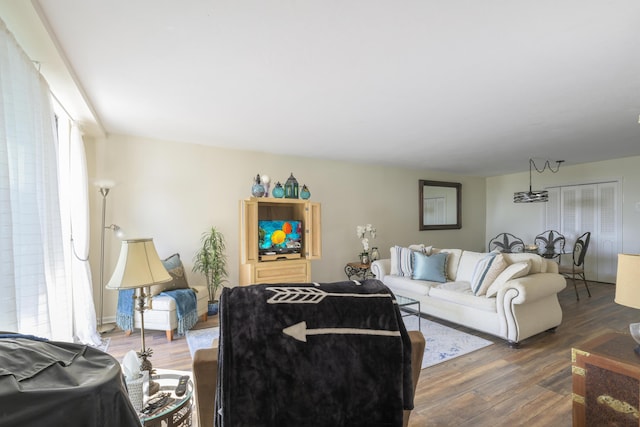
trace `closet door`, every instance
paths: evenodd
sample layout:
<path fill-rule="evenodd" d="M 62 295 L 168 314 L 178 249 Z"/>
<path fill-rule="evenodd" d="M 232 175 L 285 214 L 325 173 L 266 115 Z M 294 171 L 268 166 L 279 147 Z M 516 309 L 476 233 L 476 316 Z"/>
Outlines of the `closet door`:
<path fill-rule="evenodd" d="M 561 187 L 556 187 L 554 188 L 548 188 L 548 197 L 549 195 L 548 203 L 545 204 L 546 212 L 546 225 L 545 230 L 552 230 L 561 231 L 561 215 L 560 194 Z"/>
<path fill-rule="evenodd" d="M 597 263 L 598 255 L 596 250 L 597 246 L 596 242 L 598 238 L 596 230 L 598 204 L 597 197 L 597 184 L 590 184 L 588 185 L 570 186 L 561 188 L 561 231 L 566 237 L 566 248 L 568 251 L 572 250 L 576 239 L 581 235 L 587 231 L 591 232 L 590 242 L 585 261 L 585 275 L 590 280 L 597 280 L 598 274 Z M 570 265 L 572 259 L 570 255 L 564 260 L 567 265 Z"/>
<path fill-rule="evenodd" d="M 617 254 L 621 252 L 621 246 L 622 238 L 621 234 L 622 214 L 622 205 L 619 199 L 619 184 L 615 181 L 606 183 L 598 184 L 598 192 L 599 210 L 597 228 L 598 239 L 596 244 L 598 281 L 614 283 L 617 272 Z"/>
<path fill-rule="evenodd" d="M 606 182 L 602 183 L 559 187 L 549 189 L 549 201 L 546 211 L 546 223 L 548 229 L 556 229 L 566 236 L 566 250 L 571 252 L 576 239 L 585 232 L 591 231 L 591 238 L 585 261 L 585 270 L 587 279 L 602 282 L 614 283 L 616 274 L 617 258 L 620 248 L 621 237 L 619 232 L 621 221 L 620 217 L 621 209 L 619 197 L 619 182 Z M 562 257 L 562 265 L 571 265 L 572 256 L 568 254 Z"/>

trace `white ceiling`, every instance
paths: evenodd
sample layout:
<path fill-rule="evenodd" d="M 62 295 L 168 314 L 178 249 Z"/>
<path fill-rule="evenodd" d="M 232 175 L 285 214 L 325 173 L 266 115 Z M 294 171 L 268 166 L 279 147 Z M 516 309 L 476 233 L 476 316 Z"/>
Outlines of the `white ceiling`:
<path fill-rule="evenodd" d="M 251 150 L 394 165 L 485 176 L 528 170 L 528 158 L 565 159 L 567 165 L 640 154 L 640 3 L 636 0 L 461 0 L 457 1 L 309 0 L 182 0 L 33 0 L 94 113 L 106 132 Z"/>

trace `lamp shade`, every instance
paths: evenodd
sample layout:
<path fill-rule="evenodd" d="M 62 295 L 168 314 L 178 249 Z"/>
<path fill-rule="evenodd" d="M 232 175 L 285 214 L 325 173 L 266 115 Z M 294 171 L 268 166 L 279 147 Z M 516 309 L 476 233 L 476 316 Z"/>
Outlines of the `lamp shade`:
<path fill-rule="evenodd" d="M 618 304 L 638 309 L 640 309 L 640 255 L 626 254 L 618 254 L 618 260 L 617 277 L 616 281 L 615 302 Z"/>
<path fill-rule="evenodd" d="M 122 241 L 121 250 L 114 273 L 105 287 L 109 289 L 126 289 L 146 287 L 154 284 L 170 281 L 171 277 L 162 263 L 157 253 L 152 239 L 148 238 L 146 239 L 134 239 Z"/>
<path fill-rule="evenodd" d="M 526 192 L 518 192 L 514 193 L 514 203 L 531 203 L 544 202 L 548 202 L 549 197 L 548 196 L 548 191 L 544 190 L 540 191 L 532 191 L 530 190 Z"/>

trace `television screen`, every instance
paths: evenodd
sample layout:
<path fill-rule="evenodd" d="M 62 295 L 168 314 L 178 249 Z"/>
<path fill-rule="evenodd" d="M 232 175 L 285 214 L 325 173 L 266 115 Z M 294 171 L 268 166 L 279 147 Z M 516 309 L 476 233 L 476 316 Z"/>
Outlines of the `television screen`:
<path fill-rule="evenodd" d="M 259 246 L 259 254 L 275 253 L 277 254 L 288 253 L 300 253 L 302 246 L 302 221 L 292 220 L 258 220 Z"/>

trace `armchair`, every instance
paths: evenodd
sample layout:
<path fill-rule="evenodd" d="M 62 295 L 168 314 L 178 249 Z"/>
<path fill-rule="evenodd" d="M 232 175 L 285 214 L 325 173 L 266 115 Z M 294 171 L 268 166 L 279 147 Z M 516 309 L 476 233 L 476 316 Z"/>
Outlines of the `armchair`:
<path fill-rule="evenodd" d="M 190 286 L 187 281 L 180 255 L 176 253 L 162 261 L 164 266 L 172 277 L 171 281 L 152 286 L 150 292 L 152 296 L 151 307 L 144 312 L 144 324 L 145 330 L 164 330 L 168 341 L 172 341 L 174 334 L 179 322 L 176 301 L 170 296 L 163 294 L 163 292 L 179 289 L 192 289 L 196 297 L 196 305 L 197 317 L 203 321 L 207 321 L 208 301 L 208 294 L 206 286 Z M 141 328 L 141 316 L 139 311 L 134 310 L 119 300 L 123 297 L 122 293 L 119 297 L 117 318 L 118 324 L 125 332 L 128 337 L 132 332 L 132 328 Z"/>

